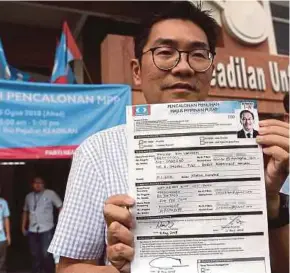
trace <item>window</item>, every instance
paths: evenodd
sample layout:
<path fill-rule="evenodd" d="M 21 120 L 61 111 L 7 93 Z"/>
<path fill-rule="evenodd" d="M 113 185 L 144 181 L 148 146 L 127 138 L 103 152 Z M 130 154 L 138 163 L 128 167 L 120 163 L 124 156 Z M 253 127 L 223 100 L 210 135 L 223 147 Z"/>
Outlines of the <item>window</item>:
<path fill-rule="evenodd" d="M 289 55 L 289 2 L 287 1 L 271 1 L 270 4 L 272 16 L 273 24 L 275 35 L 276 45 L 278 54 Z"/>

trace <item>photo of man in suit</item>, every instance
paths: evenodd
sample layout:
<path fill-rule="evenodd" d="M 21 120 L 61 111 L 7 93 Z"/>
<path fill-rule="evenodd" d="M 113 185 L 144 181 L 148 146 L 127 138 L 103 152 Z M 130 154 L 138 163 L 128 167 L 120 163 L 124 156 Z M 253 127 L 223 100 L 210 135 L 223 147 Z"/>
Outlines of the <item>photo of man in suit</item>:
<path fill-rule="evenodd" d="M 244 128 L 239 131 L 238 130 L 237 137 L 240 138 L 256 138 L 257 134 L 258 136 L 258 130 L 257 132 L 254 128 L 254 116 L 252 112 L 248 110 L 242 110 L 240 114 L 240 121 L 243 127 Z"/>

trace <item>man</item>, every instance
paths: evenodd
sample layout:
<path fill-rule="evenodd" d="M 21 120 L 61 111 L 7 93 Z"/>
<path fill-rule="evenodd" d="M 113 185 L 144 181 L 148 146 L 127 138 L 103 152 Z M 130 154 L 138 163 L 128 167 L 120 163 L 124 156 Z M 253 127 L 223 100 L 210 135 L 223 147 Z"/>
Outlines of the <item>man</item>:
<path fill-rule="evenodd" d="M 129 265 L 134 253 L 132 235 L 128 228 L 133 223 L 128 211 L 124 206 L 132 206 L 134 202 L 129 196 L 125 195 L 128 191 L 127 143 L 125 126 L 121 125 L 96 134 L 85 141 L 75 152 L 66 192 L 63 210 L 50 249 L 54 253 L 61 256 L 59 268 L 60 273 L 70 273 L 129 272 Z M 141 88 L 148 103 L 156 103 L 179 102 L 205 100 L 209 90 L 213 67 L 212 65 L 216 42 L 216 23 L 208 14 L 193 6 L 188 2 L 179 2 L 169 6 L 162 16 L 154 17 L 152 21 L 144 26 L 139 34 L 135 39 L 135 55 L 137 59 L 132 59 L 132 68 L 134 83 Z M 265 146 L 264 154 L 275 156 L 267 173 L 269 217 L 276 218 L 280 201 L 278 193 L 283 182 L 277 179 L 277 172 L 284 176 L 284 166 L 288 158 L 288 125 L 282 122 L 270 120 L 260 123 L 264 130 L 263 135 L 258 141 Z M 278 255 L 286 252 L 287 246 L 286 239 L 288 228 L 275 232 L 277 246 L 273 249 L 273 253 L 279 262 L 285 264 L 286 255 Z M 105 235 L 106 227 L 103 215 L 103 205 L 106 200 L 106 205 L 104 209 L 108 227 L 108 245 L 106 253 L 113 266 L 101 266 L 104 262 L 103 256 L 106 245 Z M 272 134 L 279 139 L 282 144 L 278 144 L 276 140 L 271 138 Z M 275 126 L 278 136 L 272 130 L 271 125 Z M 274 159 L 276 166 L 272 167 Z"/>
<path fill-rule="evenodd" d="M 6 262 L 7 246 L 10 246 L 11 242 L 10 223 L 9 217 L 10 215 L 9 208 L 6 200 L 2 198 L 0 198 L 0 273 L 6 273 Z"/>
<path fill-rule="evenodd" d="M 52 256 L 47 251 L 53 235 L 54 224 L 53 213 L 53 209 L 54 205 L 60 212 L 62 206 L 62 202 L 58 195 L 54 191 L 46 189 L 44 180 L 40 177 L 35 177 L 32 182 L 32 187 L 33 191 L 26 196 L 23 210 L 22 227 L 22 232 L 24 236 L 28 233 L 28 238 L 30 250 L 32 257 L 32 273 L 50 273 L 54 272 L 54 264 Z M 28 218 L 29 220 L 29 227 L 27 231 Z"/>
<path fill-rule="evenodd" d="M 238 132 L 237 137 L 240 138 L 256 138 L 257 134 L 258 136 L 258 131 L 255 130 L 253 126 L 254 126 L 254 116 L 252 112 L 248 110 L 242 110 L 240 114 L 240 121 L 243 127 L 243 129 L 239 131 Z"/>

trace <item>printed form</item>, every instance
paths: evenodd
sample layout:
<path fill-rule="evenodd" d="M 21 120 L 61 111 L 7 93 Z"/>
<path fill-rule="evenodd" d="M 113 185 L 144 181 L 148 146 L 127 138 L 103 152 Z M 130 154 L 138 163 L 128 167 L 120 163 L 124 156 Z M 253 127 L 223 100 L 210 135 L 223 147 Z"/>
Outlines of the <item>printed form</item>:
<path fill-rule="evenodd" d="M 137 200 L 132 212 L 136 222 L 133 230 L 135 242 L 135 256 L 131 266 L 131 273 L 270 273 L 265 185 L 262 149 L 257 144 L 255 138 L 258 128 L 258 115 L 255 101 L 225 101 L 221 102 L 197 102 L 128 106 L 127 108 L 128 154 L 130 194 Z"/>

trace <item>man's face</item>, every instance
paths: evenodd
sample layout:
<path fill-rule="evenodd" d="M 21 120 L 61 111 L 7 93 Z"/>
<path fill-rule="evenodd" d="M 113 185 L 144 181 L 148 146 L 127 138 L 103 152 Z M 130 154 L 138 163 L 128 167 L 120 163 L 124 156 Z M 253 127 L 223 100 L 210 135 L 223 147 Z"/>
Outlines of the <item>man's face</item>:
<path fill-rule="evenodd" d="M 180 61 L 176 67 L 168 71 L 161 70 L 154 65 L 151 52 L 150 51 L 142 56 L 141 67 L 137 60 L 132 61 L 133 76 L 135 85 L 141 88 L 148 104 L 158 103 L 165 103 L 191 101 L 205 100 L 207 96 L 210 87 L 210 83 L 212 76 L 212 66 L 205 72 L 200 73 L 193 70 L 188 64 L 186 54 L 182 54 Z M 181 50 L 190 51 L 196 48 L 209 48 L 206 34 L 201 28 L 190 21 L 175 19 L 169 19 L 156 23 L 152 28 L 149 36 L 148 41 L 143 50 L 144 52 L 151 48 L 161 46 L 169 46 Z"/>
<path fill-rule="evenodd" d="M 35 178 L 33 181 L 32 187 L 35 192 L 41 192 L 44 188 L 44 181 L 40 178 Z"/>
<path fill-rule="evenodd" d="M 252 113 L 246 112 L 242 114 L 241 120 L 241 124 L 242 124 L 245 131 L 251 131 L 253 130 L 254 120 L 251 114 Z"/>

